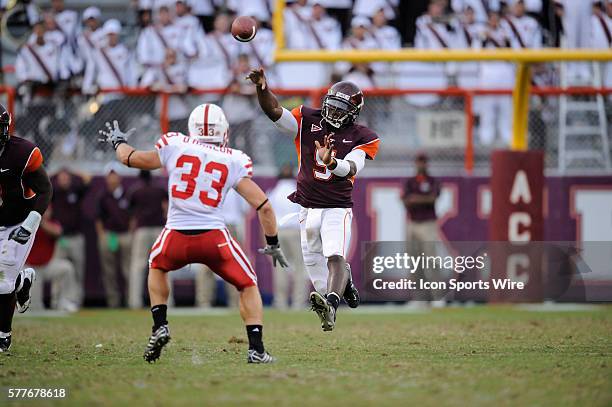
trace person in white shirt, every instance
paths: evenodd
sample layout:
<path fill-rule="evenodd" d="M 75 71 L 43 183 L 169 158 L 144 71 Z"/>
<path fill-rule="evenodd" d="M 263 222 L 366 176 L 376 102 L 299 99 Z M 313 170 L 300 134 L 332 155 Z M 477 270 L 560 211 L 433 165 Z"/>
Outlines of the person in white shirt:
<path fill-rule="evenodd" d="M 526 14 L 525 0 L 510 0 L 510 13 L 504 16 L 501 22 L 502 27 L 507 31 L 507 35 L 510 40 L 512 48 L 520 49 L 529 48 L 541 48 L 543 39 L 540 25 L 534 18 Z"/>
<path fill-rule="evenodd" d="M 185 62 L 177 56 L 177 52 L 171 48 L 166 48 L 164 62 L 160 65 L 151 67 L 145 71 L 140 81 L 140 87 L 148 88 L 155 92 L 167 92 L 172 94 L 168 96 L 167 115 L 169 122 L 169 127 L 181 132 L 186 131 L 186 118 L 188 117 L 191 107 L 188 99 L 185 94 L 187 90 L 187 68 Z M 159 95 L 156 99 L 155 110 L 157 117 L 161 114 L 164 95 Z"/>
<path fill-rule="evenodd" d="M 40 130 L 44 117 L 54 117 L 57 100 L 53 100 L 46 95 L 40 95 L 38 91 L 43 90 L 54 93 L 58 82 L 69 78 L 69 72 L 62 58 L 62 52 L 58 43 L 47 40 L 45 24 L 42 20 L 34 24 L 32 38 L 22 46 L 17 54 L 15 66 L 15 73 L 18 84 L 18 92 L 25 108 L 25 115 L 29 120 L 17 120 L 17 130 L 21 135 L 33 137 L 34 141 L 40 148 L 45 157 L 50 157 L 54 140 L 46 131 Z"/>
<path fill-rule="evenodd" d="M 180 31 L 179 27 L 173 23 L 170 11 L 165 5 L 159 8 L 157 15 L 157 24 L 151 25 L 141 30 L 137 41 L 136 56 L 137 60 L 144 69 L 146 71 L 150 69 L 154 69 L 164 63 L 167 49 L 178 50 L 181 42 Z"/>
<path fill-rule="evenodd" d="M 597 49 L 603 49 L 610 53 L 612 46 L 612 0 L 604 0 L 605 9 L 604 11 L 596 10 L 591 18 L 591 47 Z M 612 62 L 608 62 L 606 63 L 601 63 L 601 67 L 602 85 L 605 87 L 612 87 Z M 612 100 L 612 95 L 608 97 Z"/>
<path fill-rule="evenodd" d="M 79 21 L 79 17 L 77 11 L 65 9 L 64 0 L 52 0 L 51 5 L 58 27 L 66 37 L 68 43 L 72 46 L 76 37 Z"/>
<path fill-rule="evenodd" d="M 199 20 L 191 13 L 189 5 L 187 0 L 177 0 L 175 3 L 175 18 L 174 23 L 179 27 L 180 31 L 180 36 L 186 39 L 195 37 L 199 31 L 203 30 Z"/>
<path fill-rule="evenodd" d="M 152 308 L 153 330 L 143 357 L 150 363 L 159 359 L 162 349 L 171 340 L 167 317 L 167 308 L 169 292 L 169 280 L 168 273 L 194 263 L 205 263 L 217 274 L 230 283 L 240 292 L 240 314 L 245 324 L 249 342 L 248 363 L 272 363 L 275 359 L 265 351 L 262 339 L 263 323 L 263 307 L 255 272 L 244 252 L 227 230 L 224 218 L 224 202 L 230 189 L 234 189 L 256 210 L 266 239 L 266 246 L 259 251 L 287 267 L 287 262 L 280 248 L 275 214 L 265 194 L 252 180 L 252 163 L 249 157 L 242 152 L 227 147 L 229 125 L 222 110 L 217 105 L 203 104 L 196 107 L 190 115 L 188 123 L 189 135 L 173 132 L 162 135 L 152 150 L 137 150 L 126 142 L 136 129 L 123 133 L 115 120 L 114 127 L 107 123 L 107 131 L 99 131 L 104 140 L 112 145 L 116 152 L 117 159 L 129 167 L 152 170 L 165 168 L 168 173 L 169 208 L 166 225 L 152 249 L 149 259 L 148 285 Z"/>
<path fill-rule="evenodd" d="M 383 49 L 396 50 L 402 48 L 401 38 L 399 33 L 395 27 L 389 25 L 383 9 L 382 8 L 372 16 L 372 22 L 369 31 L 378 48 Z M 376 62 L 371 64 L 376 79 L 375 81 L 378 86 L 386 87 L 393 85 L 393 78 L 396 73 L 396 68 L 397 64 L 382 62 Z"/>
<path fill-rule="evenodd" d="M 118 118 L 126 122 L 129 114 L 133 111 L 134 106 L 129 106 L 133 99 L 127 98 L 120 92 L 105 92 L 98 94 L 100 90 L 129 88 L 136 85 L 136 74 L 132 52 L 119 40 L 122 29 L 121 23 L 115 19 L 109 19 L 102 28 L 106 38 L 104 46 L 96 48 L 87 62 L 83 79 L 82 92 L 87 95 L 98 95 L 97 100 L 99 104 L 99 109 L 95 114 L 92 122 L 86 124 L 85 128 L 87 133 L 95 131 L 112 118 Z"/>
<path fill-rule="evenodd" d="M 307 301 L 308 278 L 303 267 L 301 250 L 300 227 L 297 214 L 300 210 L 300 205 L 292 202 L 286 197 L 296 190 L 296 182 L 291 165 L 285 164 L 280 170 L 277 183 L 268 193 L 269 200 L 279 220 L 279 239 L 290 266 L 286 269 L 276 268 L 274 275 L 274 296 L 273 307 L 281 309 L 288 309 L 290 302 L 293 309 L 303 309 Z"/>
<path fill-rule="evenodd" d="M 298 1 L 287 7 L 284 13 L 286 47 L 290 49 L 323 50 L 336 49 L 340 46 L 341 32 L 339 24 L 325 14 L 325 9 L 320 5 L 311 6 L 305 1 Z M 329 83 L 332 67 L 328 64 L 316 62 L 290 62 L 277 65 L 281 86 L 288 89 L 297 88 L 315 88 L 325 86 Z M 316 6 L 317 11 L 313 11 Z"/>
<path fill-rule="evenodd" d="M 91 59 L 96 48 L 104 46 L 106 41 L 106 36 L 100 25 L 101 10 L 96 7 L 89 7 L 83 11 L 82 19 L 84 27 L 78 35 L 76 40 L 77 44 L 77 48 L 71 64 L 73 73 L 83 73 L 87 61 Z"/>
<path fill-rule="evenodd" d="M 484 145 L 493 145 L 496 139 L 501 139 L 503 145 L 508 145 L 511 138 L 512 96 L 498 95 L 478 97 L 478 101 L 480 116 L 480 129 L 479 140 Z M 481 62 L 480 67 L 480 88 L 512 89 L 514 84 L 515 66 L 511 62 Z M 510 41 L 507 30 L 502 27 L 499 14 L 491 12 L 489 16 L 489 21 L 483 34 L 480 38 L 478 47 L 491 50 L 510 47 Z"/>
<path fill-rule="evenodd" d="M 334 18 L 340 23 L 343 36 L 347 34 L 350 29 L 351 15 L 352 17 L 353 0 L 320 0 L 319 2 L 326 10 L 329 15 Z"/>
<path fill-rule="evenodd" d="M 185 54 L 190 60 L 190 64 L 188 70 L 188 86 L 201 89 L 226 89 L 231 83 L 233 79 L 233 73 L 232 69 L 238 56 L 240 43 L 233 38 L 229 31 L 230 27 L 230 20 L 228 15 L 224 14 L 220 14 L 215 17 L 214 30 L 205 36 L 201 29 L 195 40 L 186 44 L 184 50 Z M 218 99 L 218 95 L 211 95 L 214 99 Z"/>
<path fill-rule="evenodd" d="M 476 12 L 469 6 L 460 13 L 458 18 L 453 21 L 454 35 L 453 48 L 464 49 L 470 49 L 477 48 L 478 44 L 482 37 L 486 28 L 486 23 L 481 23 L 476 20 Z M 479 62 L 466 62 L 457 64 L 457 86 L 464 88 L 473 88 L 477 86 L 479 81 Z"/>
<path fill-rule="evenodd" d="M 342 49 L 377 49 L 379 46 L 370 32 L 371 20 L 364 16 L 355 16 L 351 22 L 351 35 L 346 38 L 342 44 Z M 343 80 L 349 80 L 353 82 L 362 89 L 370 89 L 376 87 L 374 72 L 371 65 L 366 63 L 358 63 L 338 62 L 335 67 L 335 71 L 339 74 L 343 76 Z"/>
<path fill-rule="evenodd" d="M 444 0 L 433 0 L 429 3 L 427 12 L 416 20 L 415 48 L 434 50 L 453 48 L 454 37 L 444 13 L 444 9 L 446 4 Z M 448 86 L 448 80 L 446 68 L 446 64 L 442 63 L 412 62 L 406 62 L 400 65 L 402 72 L 398 79 L 398 87 L 403 88 L 436 88 L 443 89 Z M 436 95 L 424 94 L 422 95 L 412 95 L 405 97 L 410 103 L 419 106 L 429 106 L 437 103 L 440 98 Z"/>

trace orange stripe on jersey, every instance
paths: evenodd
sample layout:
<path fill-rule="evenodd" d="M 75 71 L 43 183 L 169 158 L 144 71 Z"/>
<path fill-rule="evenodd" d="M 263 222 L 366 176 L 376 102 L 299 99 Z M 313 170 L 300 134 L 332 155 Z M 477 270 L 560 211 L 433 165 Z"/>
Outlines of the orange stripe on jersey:
<path fill-rule="evenodd" d="M 166 135 L 162 135 L 160 139 L 161 140 L 163 144 L 167 146 L 168 145 L 168 141 L 167 140 Z"/>
<path fill-rule="evenodd" d="M 355 147 L 352 149 L 360 149 L 364 151 L 369 159 L 373 160 L 376 157 L 379 147 L 380 140 L 378 138 L 367 143 Z"/>
<path fill-rule="evenodd" d="M 301 109 L 302 109 L 302 104 L 298 107 L 294 108 L 291 112 L 297 122 L 298 126 L 298 130 L 294 140 L 297 155 L 298 163 L 298 172 L 301 164 L 301 135 L 302 121 L 303 117 Z"/>
<path fill-rule="evenodd" d="M 29 157 L 23 172 L 24 174 L 33 172 L 40 168 L 43 162 L 43 158 L 41 153 L 38 147 L 37 147 L 32 150 L 32 151 Z"/>

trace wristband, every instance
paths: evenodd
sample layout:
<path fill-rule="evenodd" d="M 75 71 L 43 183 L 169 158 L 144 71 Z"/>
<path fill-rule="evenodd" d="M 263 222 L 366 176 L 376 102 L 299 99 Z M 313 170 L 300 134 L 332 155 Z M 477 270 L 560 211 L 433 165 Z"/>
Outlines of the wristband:
<path fill-rule="evenodd" d="M 118 146 L 122 144 L 127 143 L 125 140 L 121 139 L 122 140 L 119 140 L 113 143 L 113 146 L 114 150 L 117 150 Z"/>
<path fill-rule="evenodd" d="M 39 226 L 40 223 L 42 218 L 40 214 L 39 213 L 35 211 L 31 211 L 21 225 L 24 229 L 31 233 L 35 232 Z"/>
<path fill-rule="evenodd" d="M 269 200 L 267 197 L 266 200 L 261 203 L 256 209 L 256 211 L 259 211 Z"/>
<path fill-rule="evenodd" d="M 350 170 L 350 165 L 348 161 L 340 159 L 335 158 L 336 163 L 336 167 L 330 171 L 333 174 L 341 177 L 345 177 L 349 174 Z"/>
<path fill-rule="evenodd" d="M 278 235 L 271 236 L 267 236 L 267 234 L 265 237 L 267 245 L 274 246 L 278 245 L 279 244 Z"/>

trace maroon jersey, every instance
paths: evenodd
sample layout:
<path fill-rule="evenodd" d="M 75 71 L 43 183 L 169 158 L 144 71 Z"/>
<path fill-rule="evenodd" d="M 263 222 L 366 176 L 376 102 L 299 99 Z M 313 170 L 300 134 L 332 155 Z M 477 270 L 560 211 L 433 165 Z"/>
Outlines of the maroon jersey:
<path fill-rule="evenodd" d="M 27 174 L 37 170 L 42 165 L 43 159 L 42 155 L 38 147 L 26 140 L 15 136 L 11 136 L 5 145 L 0 157 L 0 226 L 12 226 L 21 223 L 27 216 L 32 209 L 33 205 L 32 199 L 36 194 L 23 182 L 23 177 Z"/>
<path fill-rule="evenodd" d="M 379 145 L 379 138 L 373 131 L 364 126 L 355 124 L 337 129 L 329 125 L 323 120 L 320 109 L 316 109 L 301 106 L 291 110 L 298 123 L 298 132 L 295 141 L 299 165 L 299 170 L 297 178 L 297 191 L 288 197 L 291 201 L 308 208 L 349 208 L 353 207 L 352 196 L 354 178 L 339 177 L 331 173 L 318 157 L 316 153 L 315 140 L 323 144 L 324 135 L 333 134 L 334 144 L 333 155 L 341 160 L 354 149 L 362 149 L 366 154 L 367 159 L 373 160 L 377 153 Z"/>

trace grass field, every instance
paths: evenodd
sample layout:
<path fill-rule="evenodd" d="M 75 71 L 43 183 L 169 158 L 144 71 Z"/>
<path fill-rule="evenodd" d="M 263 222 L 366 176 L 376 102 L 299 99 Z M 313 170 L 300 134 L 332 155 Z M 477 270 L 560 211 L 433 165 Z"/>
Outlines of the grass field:
<path fill-rule="evenodd" d="M 249 365 L 245 364 L 246 338 L 238 314 L 204 315 L 169 315 L 173 339 L 157 364 L 149 365 L 142 360 L 142 353 L 150 328 L 149 312 L 109 311 L 84 311 L 71 317 L 16 317 L 11 355 L 0 355 L 0 382 L 2 403 L 6 402 L 6 387 L 65 387 L 69 396 L 56 405 L 228 405 L 243 404 L 268 406 L 291 405 L 365 405 L 466 406 L 477 405 L 612 406 L 612 307 L 562 312 L 536 312 L 507 307 L 475 307 L 466 309 L 452 308 L 421 313 L 357 312 L 342 308 L 334 333 L 321 333 L 314 313 L 267 311 L 264 335 L 267 347 L 280 361 L 274 365 Z M 48 405 L 51 401 L 11 402 L 5 405 Z"/>

